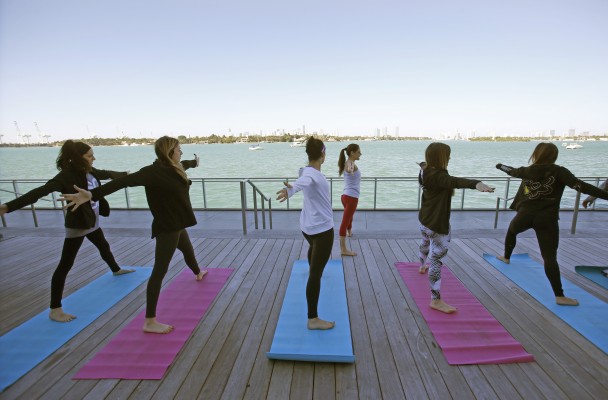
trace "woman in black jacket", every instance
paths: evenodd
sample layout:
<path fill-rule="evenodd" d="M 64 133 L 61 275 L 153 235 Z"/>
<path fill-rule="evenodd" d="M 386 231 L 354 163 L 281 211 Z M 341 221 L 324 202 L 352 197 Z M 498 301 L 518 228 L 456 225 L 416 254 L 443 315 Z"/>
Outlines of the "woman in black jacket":
<path fill-rule="evenodd" d="M 465 188 L 476 189 L 482 192 L 491 192 L 495 190 L 480 181 L 450 176 L 447 170 L 451 151 L 450 147 L 443 143 L 436 142 L 430 144 L 425 151 L 425 164 L 421 163 L 421 169 L 419 177 L 419 182 L 423 189 L 419 219 L 422 238 L 419 249 L 420 265 L 419 272 L 424 273 L 429 269 L 429 278 L 431 293 L 431 299 L 430 308 L 446 313 L 452 313 L 457 310 L 443 301 L 440 296 L 442 259 L 447 253 L 449 244 L 451 239 L 450 230 L 451 199 L 456 188 Z M 430 270 L 425 264 L 430 252 Z"/>
<path fill-rule="evenodd" d="M 88 202 L 76 212 L 68 213 L 65 220 L 66 234 L 60 261 L 52 277 L 51 286 L 50 319 L 61 322 L 68 322 L 77 317 L 63 311 L 61 302 L 66 279 L 85 237 L 91 241 L 98 249 L 102 258 L 109 266 L 115 276 L 135 271 L 131 269 L 121 269 L 116 262 L 102 230 L 99 226 L 99 215 L 108 216 L 110 212 L 109 204 L 104 198 L 99 201 Z M 98 170 L 92 167 L 95 158 L 92 148 L 85 143 L 68 140 L 63 144 L 56 162 L 57 169 L 61 172 L 45 184 L 5 204 L 0 205 L 0 215 L 14 211 L 34 203 L 43 197 L 53 192 L 74 193 L 74 185 L 91 189 L 100 186 L 100 180 L 112 179 L 127 175 L 127 172 L 121 172 Z"/>
<path fill-rule="evenodd" d="M 516 245 L 516 235 L 532 228 L 536 234 L 544 264 L 545 273 L 552 287 L 558 305 L 578 306 L 579 302 L 575 299 L 566 297 L 563 292 L 559 267 L 557 260 L 557 252 L 559 241 L 559 228 L 558 224 L 560 203 L 566 185 L 583 193 L 604 199 L 608 199 L 608 192 L 580 180 L 573 175 L 567 168 L 554 164 L 558 156 L 558 148 L 552 143 L 539 143 L 534 150 L 529 160 L 533 164 L 527 167 L 514 168 L 498 163 L 496 167 L 511 176 L 523 179 L 520 187 L 510 208 L 516 210 L 517 214 L 511 222 L 506 235 L 505 242 L 504 256 L 496 257 L 509 265 L 511 255 Z"/>
<path fill-rule="evenodd" d="M 97 200 L 125 187 L 144 186 L 149 207 L 153 216 L 152 229 L 152 238 L 156 238 L 155 260 L 152 273 L 147 286 L 147 299 L 146 316 L 143 331 L 153 333 L 170 333 L 174 326 L 158 322 L 156 318 L 156 309 L 163 279 L 175 250 L 179 249 L 183 254 L 186 263 L 200 281 L 207 272 L 206 270 L 201 271 L 195 258 L 194 251 L 186 228 L 197 224 L 190 200 L 189 193 L 191 183 L 184 170 L 193 167 L 197 167 L 199 163 L 198 157 L 190 161 L 180 161 L 182 153 L 178 139 L 165 136 L 155 141 L 155 152 L 158 158 L 154 163 L 130 175 L 120 178 L 89 191 L 76 187 L 77 194 L 64 194 L 64 198 L 70 201 L 67 207 L 73 207 L 71 211 L 76 212 L 80 206 L 91 200 Z"/>

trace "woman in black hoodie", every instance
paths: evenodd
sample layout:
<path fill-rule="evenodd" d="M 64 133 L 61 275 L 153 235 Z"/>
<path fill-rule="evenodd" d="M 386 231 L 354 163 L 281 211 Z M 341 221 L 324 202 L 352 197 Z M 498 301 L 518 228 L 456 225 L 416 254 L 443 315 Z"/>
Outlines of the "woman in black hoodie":
<path fill-rule="evenodd" d="M 148 205 L 153 216 L 152 229 L 152 238 L 156 238 L 155 260 L 152 273 L 147 286 L 147 298 L 146 317 L 143 330 L 150 333 L 169 333 L 175 327 L 156 321 L 156 309 L 163 279 L 176 248 L 183 253 L 186 264 L 200 281 L 207 272 L 206 270 L 201 271 L 195 258 L 194 251 L 186 228 L 197 224 L 190 200 L 189 193 L 191 182 L 185 173 L 186 169 L 199 166 L 199 159 L 195 156 L 195 160 L 181 161 L 182 153 L 178 139 L 165 136 L 155 141 L 155 152 L 158 160 L 134 173 L 103 185 L 90 191 L 77 187 L 78 194 L 64 194 L 64 198 L 70 201 L 67 207 L 73 207 L 72 211 L 78 210 L 80 205 L 92 200 L 99 199 L 125 187 L 144 186 Z"/>
<path fill-rule="evenodd" d="M 536 234 L 544 264 L 545 273 L 553 289 L 557 304 L 575 306 L 579 304 L 576 299 L 566 297 L 563 292 L 559 267 L 557 260 L 557 252 L 559 241 L 559 228 L 558 224 L 560 203 L 566 185 L 580 192 L 604 199 L 608 199 L 608 192 L 580 180 L 573 175 L 567 168 L 554 164 L 558 156 L 558 148 L 552 143 L 539 143 L 534 150 L 529 160 L 533 164 L 527 167 L 514 168 L 498 163 L 496 167 L 511 176 L 523 179 L 520 187 L 510 208 L 516 210 L 517 214 L 511 222 L 505 238 L 504 256 L 496 257 L 507 264 L 516 245 L 516 235 L 532 228 Z"/>
<path fill-rule="evenodd" d="M 482 192 L 493 192 L 494 189 L 480 181 L 450 176 L 447 170 L 451 151 L 450 147 L 443 143 L 436 142 L 430 144 L 425 151 L 425 164 L 421 163 L 421 170 L 419 176 L 419 182 L 423 189 L 421 205 L 419 213 L 420 230 L 422 235 L 422 240 L 419 247 L 420 267 L 419 272 L 424 273 L 429 269 L 429 278 L 431 293 L 431 300 L 430 307 L 445 313 L 452 313 L 457 310 L 443 301 L 440 296 L 442 259 L 447 253 L 449 244 L 451 239 L 450 230 L 451 199 L 454 193 L 454 189 L 461 188 L 477 189 Z M 425 264 L 430 257 L 430 270 Z"/>
<path fill-rule="evenodd" d="M 50 319 L 60 322 L 68 322 L 77 317 L 63 311 L 61 302 L 66 279 L 85 237 L 91 241 L 98 249 L 102 258 L 109 266 L 115 276 L 135 271 L 131 269 L 121 269 L 116 262 L 102 230 L 99 226 L 99 216 L 108 216 L 110 212 L 109 204 L 104 198 L 99 201 L 89 201 L 76 212 L 67 213 L 65 221 L 66 234 L 60 261 L 52 277 L 51 286 Z M 90 190 L 101 185 L 99 180 L 112 179 L 127 175 L 127 172 L 121 172 L 98 170 L 92 167 L 95 158 L 92 148 L 85 143 L 68 140 L 63 144 L 56 162 L 57 169 L 61 172 L 45 184 L 5 204 L 0 205 L 0 215 L 14 211 L 34 203 L 43 197 L 53 192 L 74 193 L 74 186 L 86 187 Z"/>

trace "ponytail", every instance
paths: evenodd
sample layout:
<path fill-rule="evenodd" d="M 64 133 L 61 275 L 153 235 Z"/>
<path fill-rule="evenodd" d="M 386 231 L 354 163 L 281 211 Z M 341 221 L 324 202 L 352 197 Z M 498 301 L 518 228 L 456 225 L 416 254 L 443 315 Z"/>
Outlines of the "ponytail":
<path fill-rule="evenodd" d="M 340 152 L 338 163 L 339 169 L 339 175 L 340 177 L 343 173 L 345 169 L 346 165 L 346 157 L 349 157 L 351 153 L 355 152 L 359 150 L 359 145 L 352 143 L 347 146 L 347 147 L 343 148 Z"/>
<path fill-rule="evenodd" d="M 343 174 L 345 167 L 346 158 L 345 153 L 347 152 L 347 148 L 345 147 L 340 151 L 339 156 L 338 164 L 339 170 L 339 176 L 341 176 Z"/>
<path fill-rule="evenodd" d="M 71 169 L 84 172 L 89 172 L 91 168 L 90 164 L 86 161 L 85 161 L 83 157 L 91 148 L 88 144 L 79 141 L 75 142 L 71 140 L 67 140 L 62 146 L 56 161 L 56 166 L 59 171 Z"/>

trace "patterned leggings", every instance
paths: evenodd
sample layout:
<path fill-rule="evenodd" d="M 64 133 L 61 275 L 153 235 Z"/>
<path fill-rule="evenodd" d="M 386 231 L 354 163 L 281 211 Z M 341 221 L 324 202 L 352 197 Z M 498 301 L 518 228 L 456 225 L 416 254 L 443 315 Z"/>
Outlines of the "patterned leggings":
<path fill-rule="evenodd" d="M 432 300 L 437 300 L 441 298 L 440 294 L 441 280 L 441 268 L 442 264 L 441 259 L 447 254 L 449 245 L 451 238 L 451 231 L 446 234 L 438 234 L 420 223 L 419 227 L 422 235 L 422 240 L 419 247 L 420 266 L 422 266 L 426 262 L 430 250 L 430 259 L 429 278 Z"/>

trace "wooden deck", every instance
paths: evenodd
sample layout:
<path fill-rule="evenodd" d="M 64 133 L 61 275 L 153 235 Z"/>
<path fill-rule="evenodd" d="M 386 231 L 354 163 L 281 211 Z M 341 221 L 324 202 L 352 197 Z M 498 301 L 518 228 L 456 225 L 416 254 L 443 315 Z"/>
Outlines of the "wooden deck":
<path fill-rule="evenodd" d="M 351 364 L 269 361 L 264 354 L 269 350 L 293 262 L 306 257 L 307 243 L 297 234 L 249 237 L 205 233 L 191 237 L 201 266 L 231 268 L 235 271 L 162 380 L 71 380 L 73 375 L 145 306 L 145 284 L 142 285 L 1 394 L 1 399 L 196 399 L 288 399 L 453 399 L 608 399 L 608 356 L 551 313 L 483 260 L 482 252 L 500 253 L 503 239 L 490 235 L 479 237 L 474 232 L 454 238 L 445 262 L 462 282 L 526 349 L 536 357 L 536 362 L 520 364 L 449 366 L 393 264 L 397 261 L 416 261 L 418 238 L 365 235 L 351 240 L 351 246 L 360 256 L 343 258 L 354 351 L 357 362 Z M 4 334 L 47 308 L 51 275 L 57 262 L 63 240 L 62 235 L 29 229 L 13 236 L 9 230 L 2 230 L 4 237 L 0 242 L 0 333 Z M 576 264 L 605 265 L 608 259 L 608 237 L 595 235 L 563 238 L 560 243 L 559 259 L 563 275 L 607 302 L 607 291 L 572 272 Z M 122 235 L 119 229 L 107 235 L 115 255 L 121 265 L 152 265 L 154 244 L 148 235 Z M 107 272 L 95 248 L 86 241 L 67 280 L 65 295 L 69 295 Z M 516 252 L 528 252 L 537 262 L 541 260 L 535 238 L 525 237 L 519 240 Z M 168 283 L 185 267 L 179 254 L 174 259 L 164 283 Z M 340 257 L 336 240 L 332 259 Z M 599 328 L 608 331 L 608 324 Z"/>

